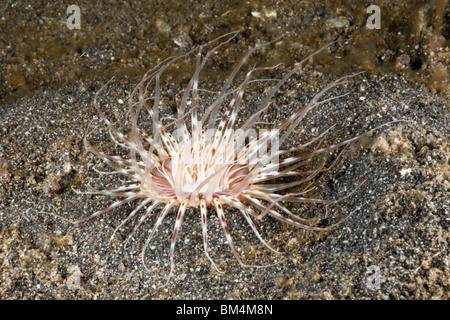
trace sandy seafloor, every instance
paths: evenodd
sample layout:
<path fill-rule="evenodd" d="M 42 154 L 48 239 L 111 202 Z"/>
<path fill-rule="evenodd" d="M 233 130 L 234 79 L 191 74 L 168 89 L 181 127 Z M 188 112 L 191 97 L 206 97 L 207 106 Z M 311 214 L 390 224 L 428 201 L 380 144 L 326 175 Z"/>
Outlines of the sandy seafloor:
<path fill-rule="evenodd" d="M 280 89 L 263 121 L 272 122 L 284 119 L 340 75 L 366 70 L 348 84 L 332 90 L 331 95 L 349 94 L 316 109 L 301 122 L 289 143 L 306 141 L 335 124 L 324 144 L 336 143 L 393 120 L 412 120 L 387 126 L 346 149 L 332 170 L 315 178 L 312 198 L 337 199 L 348 194 L 364 180 L 364 184 L 351 196 L 335 205 L 292 205 L 291 210 L 323 227 L 351 214 L 344 224 L 329 232 L 311 232 L 288 226 L 268 217 L 256 223 L 265 240 L 284 254 L 276 255 L 261 245 L 238 212 L 230 207 L 226 211 L 229 227 L 245 262 L 260 265 L 277 264 L 267 268 L 243 268 L 237 263 L 224 239 L 216 216 L 211 211 L 209 225 L 211 255 L 224 273 L 216 272 L 203 252 L 199 211 L 188 209 L 177 244 L 175 275 L 166 287 L 160 288 L 168 274 L 168 254 L 174 213 L 160 228 L 146 259 L 150 272 L 143 268 L 140 257 L 142 247 L 159 210 L 137 231 L 128 247 L 124 248 L 124 243 L 136 220 L 119 230 L 109 242 L 115 228 L 137 204 L 133 202 L 99 218 L 74 226 L 47 213 L 54 213 L 70 219 L 80 218 L 108 205 L 113 200 L 106 197 L 78 195 L 72 189 L 86 190 L 89 184 L 100 188 L 120 184 L 123 178 L 100 177 L 92 168 L 104 169 L 102 162 L 84 149 L 83 140 L 89 124 L 100 125 L 93 104 L 94 95 L 113 73 L 97 74 L 92 77 L 44 83 L 36 92 L 29 83 L 26 97 L 5 99 L 0 108 L 0 299 L 449 299 L 449 166 L 450 162 L 448 97 L 445 86 L 449 79 L 429 76 L 440 74 L 448 52 L 444 26 L 442 45 L 434 47 L 436 38 L 423 36 L 429 43 L 420 48 L 436 54 L 422 56 L 424 71 L 419 75 L 415 65 L 403 65 L 401 49 L 391 58 L 393 69 L 388 72 L 376 63 L 361 69 L 346 68 L 339 60 L 351 60 L 348 45 L 340 44 L 314 61 L 318 66 L 307 64 Z M 270 10 L 264 14 L 262 6 L 252 3 L 247 16 L 228 28 L 217 21 L 216 28 L 224 33 L 244 26 L 244 32 L 207 66 L 219 75 L 216 79 L 209 72 L 204 86 L 218 91 L 232 64 L 245 54 L 244 48 L 273 38 L 288 27 L 263 35 L 254 30 L 263 30 L 271 23 L 279 25 L 293 16 L 287 8 L 274 7 L 278 21 L 270 20 Z M 99 100 L 107 115 L 117 123 L 121 123 L 127 109 L 125 102 L 137 79 L 124 73 L 115 77 Z M 354 36 L 356 19 L 343 1 L 341 10 L 312 9 L 304 14 L 311 30 L 315 11 L 325 10 L 320 17 L 335 27 L 319 43 Z M 304 48 L 288 37 L 257 56 L 267 63 L 286 58 L 291 47 L 293 56 L 269 76 L 278 78 L 316 46 Z M 114 43 L 109 50 L 103 43 L 71 54 L 84 57 L 82 72 L 105 67 L 103 56 L 114 55 Z M 242 119 L 254 113 L 269 84 L 250 87 L 241 115 Z M 174 75 L 161 93 L 167 98 L 161 107 L 162 115 L 173 113 L 172 97 L 187 84 Z M 191 35 L 188 42 L 168 42 L 185 52 L 198 29 L 184 30 L 181 23 L 161 22 L 162 18 L 149 21 L 164 33 L 167 28 Z M 111 153 L 117 152 L 106 131 L 100 128 L 89 138 L 92 143 Z M 119 67 L 141 60 L 144 66 L 150 66 L 150 56 L 136 54 L 122 58 Z M 202 16 L 203 22 L 213 20 L 214 16 L 224 17 L 233 13 L 217 15 L 213 6 L 204 9 L 216 13 Z M 325 159 L 319 159 L 313 164 L 331 163 L 338 155 L 334 153 Z M 63 57 L 48 78 L 58 78 L 56 67 L 66 68 Z M 134 2 L 131 7 L 123 7 L 117 12 L 138 11 Z M 12 57 L 2 52 L 2 69 Z M 5 36 L 2 40 L 3 50 L 10 39 Z M 165 47 L 153 42 L 153 51 Z M 256 17 L 252 12 L 263 12 L 263 18 Z M 335 62 L 339 71 L 329 72 Z M 2 81 L 8 80 L 11 75 L 4 73 Z M 38 62 L 52 68 L 44 59 Z M 202 36 L 198 41 L 209 39 L 214 37 Z M 136 33 L 136 40 L 146 36 Z M 342 18 L 329 21 L 336 15 Z M 28 17 L 24 6 L 22 14 Z"/>

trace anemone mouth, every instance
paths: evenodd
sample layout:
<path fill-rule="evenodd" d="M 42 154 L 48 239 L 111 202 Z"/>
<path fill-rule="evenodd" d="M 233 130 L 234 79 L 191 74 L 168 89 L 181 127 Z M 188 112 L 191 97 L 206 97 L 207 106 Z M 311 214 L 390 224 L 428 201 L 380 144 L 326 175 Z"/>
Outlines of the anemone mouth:
<path fill-rule="evenodd" d="M 185 180 L 181 186 L 181 188 L 186 197 L 190 197 L 193 196 L 199 199 L 209 199 L 223 195 L 227 196 L 239 182 L 243 180 L 250 171 L 248 167 L 241 165 L 231 164 L 219 176 L 217 180 L 212 179 L 215 173 L 203 179 L 198 176 L 195 177 L 196 179 Z"/>
<path fill-rule="evenodd" d="M 250 171 L 249 167 L 245 165 L 235 164 L 231 164 L 217 171 L 213 168 L 207 172 L 202 171 L 199 165 L 191 165 L 185 168 L 182 181 L 178 181 L 175 177 L 171 166 L 173 162 L 166 160 L 146 172 L 141 182 L 140 187 L 142 192 L 154 198 L 156 197 L 163 201 L 168 199 L 177 200 L 181 203 L 185 198 L 191 198 L 191 206 L 198 202 L 197 200 L 206 199 L 209 205 L 212 198 L 230 194 L 234 187 L 243 181 Z M 181 191 L 181 196 L 177 193 L 177 189 Z"/>
<path fill-rule="evenodd" d="M 182 190 L 185 195 L 190 196 L 193 192 L 199 188 L 198 194 L 201 195 L 206 193 L 210 186 L 208 183 L 204 184 L 201 183 L 204 181 L 198 180 L 191 182 L 186 182 L 181 185 Z M 213 194 L 216 193 L 224 191 L 224 190 L 220 184 L 216 184 L 213 188 Z"/>

